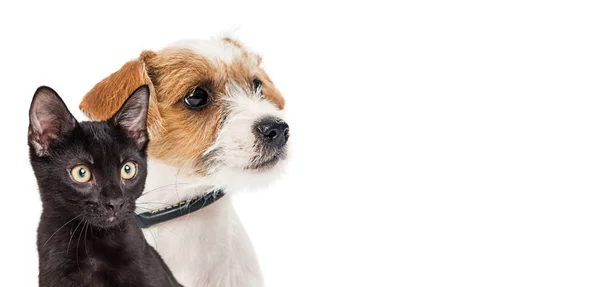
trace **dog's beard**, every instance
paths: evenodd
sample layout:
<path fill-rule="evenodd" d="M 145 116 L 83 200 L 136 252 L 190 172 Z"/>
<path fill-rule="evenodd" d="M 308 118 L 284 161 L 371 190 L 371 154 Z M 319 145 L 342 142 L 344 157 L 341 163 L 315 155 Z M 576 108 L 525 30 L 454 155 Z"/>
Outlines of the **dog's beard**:
<path fill-rule="evenodd" d="M 257 146 L 258 151 L 257 155 L 250 160 L 250 164 L 245 169 L 256 170 L 267 170 L 273 167 L 283 160 L 287 159 L 287 147 L 285 146 L 282 148 L 275 149 L 259 144 Z"/>
<path fill-rule="evenodd" d="M 287 162 L 284 158 L 278 160 L 269 162 L 259 168 L 241 168 L 229 166 L 224 164 L 220 164 L 213 166 L 212 171 L 204 176 L 203 182 L 219 188 L 223 188 L 228 190 L 232 189 L 234 190 L 250 188 L 250 189 L 266 187 L 280 177 L 284 170 Z"/>
<path fill-rule="evenodd" d="M 224 99 L 224 108 L 226 117 L 221 125 L 217 138 L 214 143 L 204 154 L 200 159 L 199 165 L 206 177 L 215 181 L 215 185 L 226 187 L 230 185 L 239 185 L 243 187 L 254 186 L 262 186 L 271 182 L 281 173 L 287 158 L 287 144 L 281 147 L 272 147 L 261 141 L 253 131 L 256 121 L 267 116 L 271 117 L 282 118 L 282 111 L 276 108 L 274 104 L 255 93 L 249 93 L 239 88 L 231 88 L 229 96 Z"/>

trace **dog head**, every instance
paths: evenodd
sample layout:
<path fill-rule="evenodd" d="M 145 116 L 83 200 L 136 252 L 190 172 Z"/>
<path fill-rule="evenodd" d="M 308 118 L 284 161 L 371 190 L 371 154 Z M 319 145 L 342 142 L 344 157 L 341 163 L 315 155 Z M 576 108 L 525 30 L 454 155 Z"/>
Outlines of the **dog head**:
<path fill-rule="evenodd" d="M 247 186 L 269 182 L 280 170 L 286 157 L 289 128 L 283 117 L 284 99 L 269 77 L 261 67 L 261 58 L 243 47 L 239 42 L 229 38 L 208 40 L 188 40 L 177 42 L 159 51 L 145 51 L 136 59 L 126 63 L 123 67 L 100 82 L 85 96 L 79 107 L 92 120 L 103 120 L 110 117 L 136 88 L 144 84 L 149 85 L 151 94 L 147 121 L 150 138 L 148 149 L 150 157 L 177 168 L 188 176 L 195 176 L 212 185 L 226 187 L 233 185 Z"/>

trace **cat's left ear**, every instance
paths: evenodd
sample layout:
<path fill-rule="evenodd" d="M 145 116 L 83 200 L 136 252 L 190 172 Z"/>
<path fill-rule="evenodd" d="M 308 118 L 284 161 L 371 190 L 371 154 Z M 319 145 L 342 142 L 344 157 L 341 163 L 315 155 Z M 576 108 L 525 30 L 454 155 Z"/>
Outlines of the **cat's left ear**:
<path fill-rule="evenodd" d="M 132 93 L 121 107 L 120 109 L 109 121 L 118 126 L 126 133 L 128 137 L 136 141 L 140 148 L 144 147 L 148 140 L 147 125 L 146 127 L 148 112 L 150 90 L 147 85 L 141 86 Z"/>
<path fill-rule="evenodd" d="M 30 123 L 29 125 L 28 140 L 38 156 L 42 156 L 47 155 L 47 151 L 50 145 L 64 135 L 73 130 L 77 125 L 77 121 L 72 115 L 63 101 L 57 93 L 51 88 L 43 86 L 36 90 L 30 108 L 29 115 Z"/>

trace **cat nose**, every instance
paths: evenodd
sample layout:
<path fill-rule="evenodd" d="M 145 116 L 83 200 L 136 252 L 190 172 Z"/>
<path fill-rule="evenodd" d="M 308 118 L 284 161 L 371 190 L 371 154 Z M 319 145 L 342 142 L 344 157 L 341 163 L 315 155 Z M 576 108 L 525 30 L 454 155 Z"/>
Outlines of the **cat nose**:
<path fill-rule="evenodd" d="M 117 198 L 119 199 L 110 199 L 106 201 L 105 206 L 112 211 L 115 212 L 121 209 L 125 203 L 125 200 L 121 198 Z"/>

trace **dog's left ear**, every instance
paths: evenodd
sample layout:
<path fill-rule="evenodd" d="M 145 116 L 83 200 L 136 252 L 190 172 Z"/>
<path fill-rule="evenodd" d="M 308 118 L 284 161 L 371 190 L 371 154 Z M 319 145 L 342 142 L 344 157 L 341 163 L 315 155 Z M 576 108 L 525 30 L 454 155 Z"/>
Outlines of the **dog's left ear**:
<path fill-rule="evenodd" d="M 137 59 L 127 62 L 117 71 L 113 73 L 94 86 L 84 97 L 79 106 L 82 112 L 92 120 L 106 120 L 116 113 L 132 93 L 139 87 L 143 85 L 148 85 L 150 103 L 148 108 L 147 127 L 151 138 L 160 133 L 162 129 L 162 120 L 157 103 L 157 98 L 155 93 L 155 89 L 149 74 L 152 68 L 149 64 L 149 60 L 155 57 L 156 53 L 152 51 L 143 51 Z"/>

